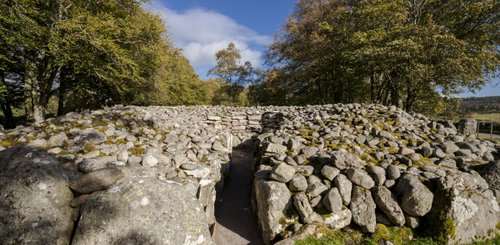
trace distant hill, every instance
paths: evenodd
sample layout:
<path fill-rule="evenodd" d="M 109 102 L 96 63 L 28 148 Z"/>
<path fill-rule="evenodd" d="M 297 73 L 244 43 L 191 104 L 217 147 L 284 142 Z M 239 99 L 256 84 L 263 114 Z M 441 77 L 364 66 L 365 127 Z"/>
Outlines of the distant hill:
<path fill-rule="evenodd" d="M 466 98 L 462 99 L 460 107 L 460 112 L 463 113 L 476 113 L 480 114 L 491 113 L 500 113 L 500 96 L 491 96 L 487 97 L 474 97 Z"/>

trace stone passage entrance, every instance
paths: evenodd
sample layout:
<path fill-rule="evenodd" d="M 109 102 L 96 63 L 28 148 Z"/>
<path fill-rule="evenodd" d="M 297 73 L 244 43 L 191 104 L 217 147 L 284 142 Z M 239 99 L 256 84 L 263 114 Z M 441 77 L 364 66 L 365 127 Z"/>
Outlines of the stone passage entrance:
<path fill-rule="evenodd" d="M 216 226 L 215 224 L 214 240 L 216 244 L 221 245 L 230 244 L 235 245 L 252 244 L 263 244 L 261 238 L 257 223 L 257 219 L 251 209 L 251 197 L 252 175 L 253 177 L 252 167 L 254 164 L 253 149 L 240 149 L 233 152 L 231 169 L 222 194 L 216 202 L 215 206 Z"/>

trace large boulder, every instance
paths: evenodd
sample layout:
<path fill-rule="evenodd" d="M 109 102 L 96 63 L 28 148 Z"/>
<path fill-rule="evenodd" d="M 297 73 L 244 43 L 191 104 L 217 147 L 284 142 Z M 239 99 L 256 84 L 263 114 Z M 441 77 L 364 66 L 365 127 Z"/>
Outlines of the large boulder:
<path fill-rule="evenodd" d="M 105 189 L 111 186 L 116 182 L 124 177 L 123 173 L 120 169 L 110 168 L 106 168 L 89 173 L 72 180 L 70 183 L 70 188 L 74 191 L 80 193 L 86 194 Z"/>
<path fill-rule="evenodd" d="M 73 209 L 69 206 L 74 196 L 68 186 L 68 178 L 58 162 L 48 154 L 20 145 L 8 149 L 0 153 L 0 244 L 69 244 L 74 223 Z"/>
<path fill-rule="evenodd" d="M 431 232 L 438 241 L 449 244 L 468 244 L 479 238 L 487 238 L 495 235 L 496 226 L 500 221 L 500 209 L 492 191 L 488 189 L 487 183 L 477 173 L 471 174 L 454 170 L 455 171 L 449 171 L 447 175 L 437 180 L 437 194 L 435 195 L 434 204 L 431 211 L 426 217 L 427 226 L 431 227 Z M 442 224 L 437 226 L 434 224 Z"/>
<path fill-rule="evenodd" d="M 396 189 L 400 197 L 401 203 L 401 208 L 407 213 L 412 216 L 417 217 L 423 216 L 431 210 L 432 206 L 433 198 L 434 194 L 419 180 L 417 176 L 407 174 L 399 179 Z"/>
<path fill-rule="evenodd" d="M 195 197 L 197 187 L 194 183 L 179 184 L 175 182 L 159 180 L 153 177 L 133 177 L 125 180 L 108 190 L 93 193 L 88 201 L 83 205 L 78 227 L 77 228 L 72 243 L 77 245 L 82 244 L 212 244 L 211 238 L 202 205 Z"/>
<path fill-rule="evenodd" d="M 358 169 L 348 169 L 347 172 L 347 176 L 354 184 L 365 188 L 366 189 L 370 189 L 375 186 L 375 182 L 373 180 L 367 173 L 362 170 Z"/>
<path fill-rule="evenodd" d="M 346 207 L 342 207 L 341 211 L 331 213 L 323 216 L 323 223 L 328 227 L 331 229 L 341 229 L 349 225 L 350 225 L 352 218 L 352 214 L 350 210 Z"/>
<path fill-rule="evenodd" d="M 461 135 L 468 136 L 475 136 L 477 129 L 477 121 L 474 119 L 462 119 L 458 124 L 458 131 Z"/>
<path fill-rule="evenodd" d="M 488 184 L 490 189 L 494 192 L 497 198 L 497 200 L 500 200 L 500 161 L 496 161 L 496 162 L 490 164 L 485 167 L 479 171 L 480 175 L 485 179 Z"/>
<path fill-rule="evenodd" d="M 293 194 L 293 202 L 294 206 L 298 213 L 301 221 L 302 223 L 309 224 L 316 220 L 313 219 L 314 215 L 313 216 L 314 212 L 305 193 L 301 192 Z"/>
<path fill-rule="evenodd" d="M 349 205 L 349 204 L 351 200 L 352 187 L 353 185 L 345 175 L 341 174 L 339 174 L 334 180 L 334 185 L 339 191 L 340 196 L 341 194 L 342 200 L 344 205 Z"/>
<path fill-rule="evenodd" d="M 405 223 L 405 219 L 404 214 L 397 202 L 396 199 L 389 189 L 383 186 L 379 186 L 374 188 L 373 193 L 374 199 L 377 205 L 392 223 L 399 226 L 403 226 Z"/>
<path fill-rule="evenodd" d="M 277 165 L 271 170 L 270 177 L 272 179 L 281 182 L 285 183 L 289 181 L 294 177 L 296 170 L 291 166 L 285 163 L 281 163 Z"/>
<path fill-rule="evenodd" d="M 106 141 L 107 138 L 105 134 L 99 131 L 92 129 L 85 129 L 80 132 L 78 136 L 76 136 L 74 140 L 76 143 L 84 145 L 84 144 L 97 145 L 102 143 Z"/>
<path fill-rule="evenodd" d="M 334 213 L 339 212 L 342 208 L 342 198 L 337 188 L 335 187 L 333 188 L 331 188 L 323 198 L 323 204 L 330 212 Z"/>
<path fill-rule="evenodd" d="M 371 195 L 370 191 L 361 187 L 354 185 L 352 192 L 352 199 L 350 204 L 350 208 L 352 213 L 352 220 L 358 225 L 359 225 L 362 231 L 371 233 L 375 232 L 376 224 L 376 205 Z"/>
<path fill-rule="evenodd" d="M 274 239 L 282 230 L 282 226 L 279 221 L 284 218 L 284 212 L 289 206 L 291 194 L 287 187 L 284 183 L 273 181 L 267 181 L 260 179 L 255 179 L 254 185 L 255 199 L 257 206 L 257 212 L 259 225 L 261 229 L 263 240 L 264 242 L 268 243 Z"/>
<path fill-rule="evenodd" d="M 333 152 L 331 157 L 333 161 L 335 167 L 341 170 L 349 168 L 362 168 L 365 164 L 359 157 L 353 154 L 342 148 L 338 150 Z"/>

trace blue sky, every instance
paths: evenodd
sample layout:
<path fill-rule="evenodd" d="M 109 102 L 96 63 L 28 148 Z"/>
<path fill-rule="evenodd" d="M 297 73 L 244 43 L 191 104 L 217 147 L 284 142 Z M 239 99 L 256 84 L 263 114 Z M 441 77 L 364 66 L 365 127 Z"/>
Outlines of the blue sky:
<path fill-rule="evenodd" d="M 272 41 L 273 36 L 284 24 L 288 15 L 293 11 L 296 0 L 247 0 L 243 1 L 229 0 L 154 0 L 149 4 L 148 8 L 162 16 L 166 23 L 169 35 L 176 46 L 182 49 L 184 54 L 190 61 L 198 75 L 202 78 L 206 78 L 208 70 L 215 65 L 215 53 L 219 50 L 225 48 L 229 42 L 234 42 L 241 52 L 243 61 L 249 61 L 256 66 L 261 65 L 263 61 L 262 57 L 266 48 Z M 496 79 L 475 94 L 469 93 L 462 93 L 459 97 L 478 96 L 500 96 L 500 79 Z"/>
<path fill-rule="evenodd" d="M 202 78 L 206 78 L 208 70 L 215 65 L 215 53 L 227 46 L 229 42 L 234 42 L 241 53 L 243 62 L 248 60 L 255 66 L 262 65 L 262 57 L 267 46 L 272 42 L 273 36 L 283 25 L 287 17 L 294 10 L 295 0 L 258 0 L 246 1 L 224 0 L 153 0 L 149 7 L 153 11 L 160 14 L 165 21 L 169 35 L 176 46 L 182 48 L 184 55 L 188 58 L 198 74 Z"/>

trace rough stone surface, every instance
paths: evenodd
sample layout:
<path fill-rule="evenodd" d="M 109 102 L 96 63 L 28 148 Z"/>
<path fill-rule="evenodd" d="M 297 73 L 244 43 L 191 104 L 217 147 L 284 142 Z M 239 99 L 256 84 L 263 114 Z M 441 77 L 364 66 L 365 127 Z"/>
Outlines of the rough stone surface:
<path fill-rule="evenodd" d="M 141 163 L 143 166 L 152 167 L 158 165 L 159 162 L 158 159 L 151 155 L 147 155 L 142 159 Z"/>
<path fill-rule="evenodd" d="M 458 129 L 459 133 L 465 136 L 473 136 L 474 138 L 477 128 L 477 121 L 474 119 L 464 119 L 459 122 Z"/>
<path fill-rule="evenodd" d="M 285 183 L 291 180 L 293 177 L 295 173 L 295 169 L 291 166 L 285 163 L 283 163 L 276 165 L 271 171 L 270 178 L 277 181 Z"/>
<path fill-rule="evenodd" d="M 450 171 L 447 176 L 443 177 L 438 180 L 438 192 L 436 195 L 436 205 L 434 205 L 429 215 L 429 221 L 442 222 L 447 224 L 446 226 L 436 227 L 437 237 L 445 238 L 444 241 L 450 244 L 465 244 L 470 243 L 479 237 L 487 238 L 495 235 L 491 231 L 496 229 L 497 224 L 500 222 L 500 209 L 492 191 L 487 188 L 487 184 L 480 176 L 456 171 Z"/>
<path fill-rule="evenodd" d="M 163 181 L 148 177 L 138 177 L 128 179 L 120 184 L 106 191 L 94 193 L 83 206 L 79 222 L 72 244 L 179 244 L 212 244 L 211 237 L 205 221 L 205 216 L 202 206 L 195 197 L 196 189 L 194 185 L 183 185 L 176 183 Z"/>
<path fill-rule="evenodd" d="M 479 171 L 480 174 L 485 180 L 488 184 L 490 189 L 496 192 L 496 196 L 499 201 L 500 199 L 500 160 L 493 163 L 489 164 L 484 168 Z"/>
<path fill-rule="evenodd" d="M 398 167 L 394 165 L 389 165 L 386 170 L 387 174 L 387 178 L 391 180 L 398 179 L 401 175 L 400 171 Z"/>
<path fill-rule="evenodd" d="M 287 187 L 284 183 L 273 181 L 256 180 L 254 183 L 255 185 L 255 199 L 257 203 L 258 216 L 259 220 L 259 225 L 261 229 L 262 235 L 264 241 L 271 241 L 281 232 L 283 228 L 280 223 L 280 221 L 284 216 L 283 212 L 289 204 L 291 195 Z"/>
<path fill-rule="evenodd" d="M 103 190 L 111 186 L 124 177 L 124 175 L 122 171 L 118 169 L 112 168 L 106 168 L 108 169 L 103 169 L 92 172 L 75 179 L 70 182 L 69 187 L 74 191 L 80 193 L 91 193 L 96 191 Z"/>
<path fill-rule="evenodd" d="M 352 184 L 346 176 L 342 174 L 340 174 L 335 178 L 334 182 L 334 186 L 339 190 L 339 194 L 341 195 L 342 199 L 344 205 L 349 205 L 351 198 L 352 188 Z"/>
<path fill-rule="evenodd" d="M 423 216 L 429 212 L 432 207 L 433 198 L 434 196 L 432 192 L 423 184 L 419 180 L 416 176 L 410 175 L 405 175 L 399 179 L 399 181 L 396 187 L 401 197 L 401 206 L 403 210 L 407 213 L 412 216 L 418 217 Z"/>
<path fill-rule="evenodd" d="M 351 224 L 352 217 L 352 213 L 351 212 L 348 208 L 344 207 L 339 211 L 330 214 L 325 217 L 323 223 L 324 221 L 325 225 L 331 229 L 341 229 Z"/>
<path fill-rule="evenodd" d="M 323 204 L 330 212 L 335 213 L 340 212 L 340 211 L 342 208 L 342 199 L 337 188 L 334 187 L 329 190 L 323 198 Z"/>
<path fill-rule="evenodd" d="M 320 182 L 312 182 L 311 184 L 310 182 L 306 191 L 307 195 L 312 198 L 312 197 L 316 197 L 328 190 L 328 187 L 324 184 Z"/>
<path fill-rule="evenodd" d="M 300 193 L 295 193 L 293 196 L 293 202 L 294 206 L 298 212 L 301 221 L 306 224 L 310 224 L 315 221 L 317 221 L 317 213 L 316 216 L 309 202 L 307 196 L 302 192 L 298 192 Z"/>
<path fill-rule="evenodd" d="M 51 136 L 48 141 L 48 146 L 51 147 L 59 147 L 64 145 L 64 144 L 68 139 L 67 135 L 63 132 L 60 133 L 52 136 Z"/>
<path fill-rule="evenodd" d="M 276 216 L 272 220 L 279 224 L 273 232 L 285 240 L 312 226 L 297 218 L 298 212 L 290 197 L 293 193 L 304 192 L 310 207 L 319 212 L 326 210 L 323 202 L 330 188 L 337 188 L 343 205 L 348 206 L 352 198 L 352 183 L 346 176 L 348 172 L 365 174 L 359 178 L 349 175 L 357 188 L 373 186 L 364 178 L 367 172 L 377 188 L 384 185 L 396 198 L 399 206 L 408 208 L 416 203 L 419 210 L 424 202 L 418 198 L 428 196 L 421 193 L 423 189 L 404 184 L 404 176 L 411 175 L 420 180 L 419 187 L 425 186 L 435 194 L 438 179 L 458 176 L 453 171 L 470 173 L 474 178 L 459 178 L 441 183 L 453 183 L 458 186 L 473 186 L 468 189 L 487 193 L 491 192 L 485 180 L 476 177 L 474 170 L 480 170 L 483 165 L 500 158 L 498 144 L 462 135 L 451 121 L 434 121 L 423 115 L 406 112 L 395 107 L 389 107 L 373 104 L 337 104 L 331 105 L 296 107 L 226 107 L 222 106 L 154 107 L 117 106 L 94 111 L 84 111 L 50 119 L 36 126 L 24 126 L 0 132 L 1 150 L 18 143 L 31 144 L 49 152 L 61 161 L 61 165 L 72 179 L 104 167 L 120 167 L 126 176 L 123 181 L 134 176 L 143 176 L 185 184 L 194 183 L 198 189 L 194 191 L 205 212 L 206 223 L 209 227 L 214 222 L 213 211 L 216 187 L 220 191 L 231 165 L 231 147 L 257 144 L 255 182 L 267 181 L 279 184 L 288 195 L 287 205 L 278 211 L 273 212 Z M 271 171 L 282 164 L 291 166 L 284 181 L 292 179 L 285 184 L 272 179 Z M 406 216 L 406 225 L 425 229 L 430 212 L 421 217 Z M 255 211 L 262 217 L 268 216 L 267 199 L 262 199 L 260 205 L 254 197 Z M 96 159 L 102 163 L 98 168 L 78 169 L 86 159 Z M 330 214 L 319 217 L 314 211 L 309 218 L 325 225 Z M 141 165 L 142 160 L 149 155 L 157 159 L 157 163 Z M 378 219 L 390 225 L 390 219 L 378 208 Z M 73 200 L 73 206 L 77 207 L 86 201 L 83 195 Z M 67 140 L 55 140 L 61 132 L 65 132 Z M 485 210 L 491 211 L 494 206 L 483 206 Z M 386 170 L 384 174 L 380 167 Z"/>
<path fill-rule="evenodd" d="M 105 142 L 107 138 L 105 134 L 96 130 L 92 129 L 88 129 L 83 131 L 75 138 L 75 142 L 82 145 L 88 144 L 91 145 L 96 145 Z"/>
<path fill-rule="evenodd" d="M 264 149 L 264 152 L 267 153 L 277 153 L 275 154 L 284 153 L 287 149 L 287 147 L 280 144 L 270 143 L 268 143 Z"/>
<path fill-rule="evenodd" d="M 351 153 L 350 153 L 344 149 L 340 149 L 332 153 L 332 158 L 334 162 L 334 166 L 341 170 L 349 168 L 362 168 L 365 164 L 358 157 Z"/>
<path fill-rule="evenodd" d="M 99 170 L 100 169 L 106 168 L 107 166 L 104 162 L 99 159 L 95 158 L 88 158 L 90 159 L 85 159 L 78 165 L 78 169 L 84 173 L 88 173 Z"/>
<path fill-rule="evenodd" d="M 291 191 L 297 192 L 300 191 L 304 191 L 307 189 L 308 185 L 307 180 L 304 176 L 300 175 L 296 175 L 298 176 L 294 176 L 289 183 L 289 187 Z"/>
<path fill-rule="evenodd" d="M 376 205 L 371 195 L 370 191 L 358 186 L 354 186 L 352 193 L 352 199 L 350 205 L 350 209 L 352 213 L 352 219 L 355 223 L 361 227 L 362 231 L 371 233 L 375 232 L 376 224 L 376 212 L 375 214 Z"/>
<path fill-rule="evenodd" d="M 356 169 L 348 169 L 347 172 L 347 176 L 351 182 L 366 189 L 369 189 L 375 186 L 375 182 L 373 180 L 367 173 L 362 170 Z"/>
<path fill-rule="evenodd" d="M 387 188 L 382 186 L 378 186 L 372 191 L 374 199 L 379 209 L 383 211 L 383 212 L 390 220 L 394 224 L 402 227 L 405 223 L 405 219 L 404 214 L 402 210 L 398 204 L 394 195 Z"/>
<path fill-rule="evenodd" d="M 323 167 L 321 171 L 321 174 L 326 178 L 331 181 L 340 173 L 340 170 L 334 167 L 327 165 L 323 166 Z"/>
<path fill-rule="evenodd" d="M 383 185 L 386 179 L 385 173 L 385 169 L 379 166 L 367 166 L 366 168 L 368 172 L 373 178 L 373 181 L 374 179 L 376 185 Z"/>
<path fill-rule="evenodd" d="M 67 184 L 67 176 L 56 160 L 47 154 L 24 146 L 16 146 L 0 152 L 0 244 L 69 244 L 73 227 L 73 210 L 70 205 L 73 195 Z"/>

